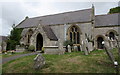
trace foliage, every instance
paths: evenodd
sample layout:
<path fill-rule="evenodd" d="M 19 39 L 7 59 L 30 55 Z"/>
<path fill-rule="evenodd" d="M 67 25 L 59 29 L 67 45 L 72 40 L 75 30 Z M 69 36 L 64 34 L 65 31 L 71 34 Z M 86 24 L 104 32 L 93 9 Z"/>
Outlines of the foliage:
<path fill-rule="evenodd" d="M 34 45 L 30 45 L 28 48 L 29 51 L 34 51 L 35 49 Z"/>
<path fill-rule="evenodd" d="M 42 53 L 44 53 L 44 47 L 42 47 Z"/>
<path fill-rule="evenodd" d="M 120 13 L 120 7 L 114 7 L 116 8 L 112 8 L 109 10 L 109 14 L 116 13 Z"/>
<path fill-rule="evenodd" d="M 7 41 L 7 50 L 12 50 L 16 48 L 16 45 L 20 45 L 21 33 L 23 29 L 17 28 L 14 27 L 10 34 L 9 39 Z"/>
<path fill-rule="evenodd" d="M 71 45 L 72 47 L 73 44 L 74 43 L 69 40 L 65 40 L 67 41 L 64 41 L 63 45 L 66 46 Z"/>

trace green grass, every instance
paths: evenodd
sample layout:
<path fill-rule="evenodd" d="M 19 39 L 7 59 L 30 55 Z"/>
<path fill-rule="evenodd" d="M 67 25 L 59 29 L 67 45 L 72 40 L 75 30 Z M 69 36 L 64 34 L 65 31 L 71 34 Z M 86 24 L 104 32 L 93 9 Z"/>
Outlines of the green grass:
<path fill-rule="evenodd" d="M 46 60 L 46 64 L 42 69 L 38 70 L 34 70 L 33 67 L 34 62 L 33 59 L 34 59 L 36 55 L 33 55 L 19 58 L 15 60 L 13 60 L 4 64 L 3 65 L 3 73 L 115 73 L 115 69 L 112 67 L 114 67 L 106 54 L 104 50 L 100 50 L 100 51 L 97 50 L 92 52 L 91 51 L 90 55 L 85 56 L 83 52 L 78 52 L 66 53 L 63 55 L 53 55 L 43 54 L 43 56 L 44 56 Z M 114 50 L 115 57 L 117 57 L 117 53 L 116 52 L 118 51 Z"/>

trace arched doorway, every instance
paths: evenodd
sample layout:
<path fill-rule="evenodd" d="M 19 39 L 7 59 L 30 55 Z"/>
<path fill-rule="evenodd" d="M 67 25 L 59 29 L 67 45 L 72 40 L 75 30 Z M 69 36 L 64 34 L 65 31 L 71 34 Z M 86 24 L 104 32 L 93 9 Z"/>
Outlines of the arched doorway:
<path fill-rule="evenodd" d="M 42 50 L 43 44 L 43 38 L 41 34 L 39 33 L 36 38 L 36 51 L 41 50 Z"/>
<path fill-rule="evenodd" d="M 98 37 L 97 40 L 97 48 L 99 49 L 103 49 L 104 47 L 105 46 L 101 43 L 104 41 L 102 37 Z"/>

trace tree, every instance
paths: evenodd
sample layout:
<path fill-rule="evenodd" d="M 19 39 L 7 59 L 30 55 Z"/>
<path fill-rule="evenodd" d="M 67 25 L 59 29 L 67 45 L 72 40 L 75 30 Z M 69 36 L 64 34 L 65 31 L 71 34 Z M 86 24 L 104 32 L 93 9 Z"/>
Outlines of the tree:
<path fill-rule="evenodd" d="M 16 45 L 20 45 L 21 33 L 23 29 L 19 28 L 15 28 L 15 25 L 11 26 L 14 28 L 12 29 L 8 40 L 7 41 L 7 50 L 12 50 L 16 48 Z"/>
<path fill-rule="evenodd" d="M 109 14 L 118 13 L 120 13 L 120 7 L 118 6 L 119 7 L 112 8 L 109 10 Z"/>

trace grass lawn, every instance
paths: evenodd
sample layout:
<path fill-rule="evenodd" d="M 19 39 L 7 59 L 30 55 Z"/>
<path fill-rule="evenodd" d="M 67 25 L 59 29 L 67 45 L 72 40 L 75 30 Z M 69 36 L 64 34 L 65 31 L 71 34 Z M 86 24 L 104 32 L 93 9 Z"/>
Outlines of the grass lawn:
<path fill-rule="evenodd" d="M 43 56 L 44 56 L 46 60 L 46 64 L 41 70 L 37 70 L 37 71 L 33 69 L 33 65 L 34 61 L 33 60 L 36 55 L 27 56 L 19 58 L 15 60 L 10 61 L 4 64 L 3 63 L 3 68 L 2 68 L 3 73 L 115 73 L 115 69 L 114 69 L 112 64 L 105 52 L 104 50 L 100 50 L 100 51 L 97 50 L 92 52 L 89 54 L 91 55 L 85 56 L 83 52 L 78 52 L 66 53 L 63 55 L 53 55 L 43 54 Z M 114 50 L 115 57 L 117 57 L 117 51 Z"/>

